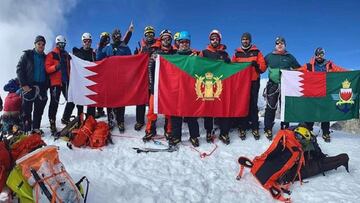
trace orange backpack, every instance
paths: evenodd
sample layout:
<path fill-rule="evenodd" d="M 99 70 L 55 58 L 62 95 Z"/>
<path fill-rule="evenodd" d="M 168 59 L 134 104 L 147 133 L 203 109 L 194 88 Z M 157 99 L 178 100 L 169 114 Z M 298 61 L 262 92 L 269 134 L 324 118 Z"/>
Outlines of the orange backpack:
<path fill-rule="evenodd" d="M 71 142 L 74 146 L 79 147 L 86 145 L 87 145 L 88 141 L 93 133 L 97 124 L 97 121 L 90 115 L 85 121 L 84 123 L 79 129 L 75 130 L 72 131 L 73 135 L 71 141 Z"/>
<path fill-rule="evenodd" d="M 106 145 L 109 137 L 109 128 L 107 123 L 102 121 L 100 123 L 99 121 L 92 135 L 90 136 L 89 145 L 92 148 L 98 148 L 102 147 Z"/>
<path fill-rule="evenodd" d="M 23 138 L 19 141 L 14 143 L 11 147 L 11 154 L 14 161 L 27 154 L 43 146 L 46 146 L 46 143 L 42 140 L 41 135 L 37 133 L 33 133 Z"/>
<path fill-rule="evenodd" d="M 282 180 L 287 174 L 287 172 L 293 169 L 296 169 L 296 173 L 295 177 L 292 177 L 292 184 L 297 177 L 301 181 L 300 171 L 305 162 L 302 147 L 300 142 L 296 138 L 294 132 L 290 130 L 280 130 L 276 135 L 273 141 L 269 147 L 264 153 L 259 156 L 256 156 L 252 161 L 245 157 L 239 157 L 238 161 L 240 165 L 240 169 L 239 173 L 237 177 L 238 181 L 241 177 L 245 166 L 246 167 L 251 168 L 251 172 L 265 189 L 269 191 L 273 198 L 281 201 L 288 202 L 290 201 L 290 198 L 286 198 L 283 196 L 285 192 L 290 195 L 289 187 L 291 183 L 286 183 Z"/>

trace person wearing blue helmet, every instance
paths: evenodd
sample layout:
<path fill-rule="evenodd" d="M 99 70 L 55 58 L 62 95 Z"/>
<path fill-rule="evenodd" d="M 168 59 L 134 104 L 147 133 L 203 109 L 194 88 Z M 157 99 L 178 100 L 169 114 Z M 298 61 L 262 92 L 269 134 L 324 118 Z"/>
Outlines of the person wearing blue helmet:
<path fill-rule="evenodd" d="M 172 132 L 171 137 L 169 141 L 169 146 L 174 146 L 181 142 L 182 130 L 182 121 L 183 121 L 182 117 L 175 116 L 171 116 Z M 178 55 L 197 55 L 197 53 L 193 51 L 190 47 L 191 37 L 188 31 L 181 31 L 178 38 L 179 42 L 179 46 L 177 52 Z M 188 125 L 190 135 L 190 139 L 189 139 L 191 143 L 194 147 L 198 147 L 199 146 L 199 142 L 198 137 L 200 136 L 199 131 L 199 125 L 197 119 L 197 117 L 185 117 L 184 120 L 186 120 Z"/>

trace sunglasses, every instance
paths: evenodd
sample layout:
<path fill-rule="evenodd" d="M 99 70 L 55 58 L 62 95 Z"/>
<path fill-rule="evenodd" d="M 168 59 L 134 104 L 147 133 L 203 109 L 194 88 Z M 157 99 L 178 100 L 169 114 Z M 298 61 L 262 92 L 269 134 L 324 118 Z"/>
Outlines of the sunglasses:
<path fill-rule="evenodd" d="M 326 55 L 323 53 L 319 53 L 321 54 L 317 54 L 316 57 L 322 58 Z"/>
<path fill-rule="evenodd" d="M 164 37 L 160 40 L 164 41 L 168 41 L 168 42 L 172 40 L 170 37 Z"/>
<path fill-rule="evenodd" d="M 211 38 L 210 41 L 219 41 L 219 38 Z"/>
<path fill-rule="evenodd" d="M 154 36 L 154 33 L 150 32 L 146 33 L 145 32 L 145 36 Z"/>
<path fill-rule="evenodd" d="M 279 44 L 284 45 L 284 43 L 282 42 L 277 42 L 274 44 L 279 45 L 281 45 Z"/>
<path fill-rule="evenodd" d="M 85 43 L 91 43 L 92 42 L 91 39 L 86 39 L 82 41 Z"/>
<path fill-rule="evenodd" d="M 189 44 L 191 42 L 187 40 L 182 40 L 178 42 L 181 44 L 182 44 L 186 43 Z"/>

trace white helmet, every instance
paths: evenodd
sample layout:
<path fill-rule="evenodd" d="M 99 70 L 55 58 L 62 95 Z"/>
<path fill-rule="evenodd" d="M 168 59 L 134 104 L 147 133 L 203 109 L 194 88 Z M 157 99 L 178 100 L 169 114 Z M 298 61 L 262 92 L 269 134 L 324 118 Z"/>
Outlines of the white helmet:
<path fill-rule="evenodd" d="M 87 33 L 83 33 L 81 40 L 82 38 L 82 41 L 87 40 L 92 40 L 92 38 L 91 34 L 86 32 Z"/>
<path fill-rule="evenodd" d="M 58 35 L 55 40 L 56 45 L 58 43 L 66 43 L 66 40 L 64 36 L 60 35 Z"/>
<path fill-rule="evenodd" d="M 209 40 L 211 36 L 211 35 L 215 34 L 219 36 L 220 40 L 222 39 L 222 35 L 221 35 L 220 31 L 219 31 L 215 29 L 211 31 L 209 35 Z"/>

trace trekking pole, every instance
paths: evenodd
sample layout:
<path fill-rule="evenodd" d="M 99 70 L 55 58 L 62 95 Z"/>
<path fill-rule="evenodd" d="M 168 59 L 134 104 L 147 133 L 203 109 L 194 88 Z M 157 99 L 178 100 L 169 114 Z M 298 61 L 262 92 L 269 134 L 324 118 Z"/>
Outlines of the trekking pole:
<path fill-rule="evenodd" d="M 49 202 L 52 202 L 52 196 L 51 194 L 38 174 L 34 168 L 30 167 L 30 171 L 36 181 L 39 185 L 41 189 L 44 193 L 47 198 L 48 198 Z"/>

